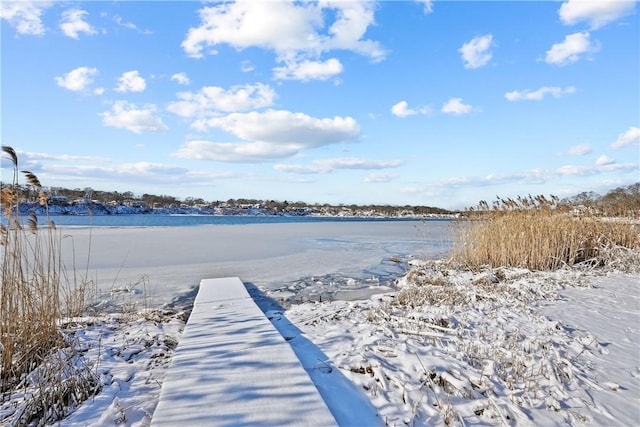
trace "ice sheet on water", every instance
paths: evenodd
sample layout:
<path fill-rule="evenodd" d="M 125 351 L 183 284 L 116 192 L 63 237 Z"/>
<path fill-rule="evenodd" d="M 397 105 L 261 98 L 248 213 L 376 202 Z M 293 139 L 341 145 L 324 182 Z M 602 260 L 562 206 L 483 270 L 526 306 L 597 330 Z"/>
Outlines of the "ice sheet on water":
<path fill-rule="evenodd" d="M 451 243 L 447 237 L 448 223 L 441 221 L 423 223 L 419 221 L 386 221 L 386 222 L 259 224 L 231 226 L 164 227 L 97 229 L 66 229 L 65 234 L 71 235 L 72 239 L 64 239 L 66 254 L 91 254 L 86 269 L 96 283 L 98 294 L 105 295 L 112 289 L 131 287 L 144 290 L 139 294 L 127 293 L 127 297 L 140 298 L 151 307 L 159 307 L 198 286 L 201 279 L 234 276 L 265 290 L 283 292 L 291 286 L 294 293 L 302 292 L 300 300 L 309 300 L 317 294 L 333 298 L 352 298 L 357 294 L 367 294 L 371 284 L 367 282 L 371 277 L 377 277 L 381 286 L 386 286 L 405 272 L 408 257 L 439 258 L 450 249 Z M 310 278 L 320 278 L 327 289 L 322 291 L 319 285 Z M 142 277 L 146 278 L 145 286 L 137 285 Z M 74 260 L 68 258 L 67 265 L 74 265 Z"/>
<path fill-rule="evenodd" d="M 319 275 L 305 275 L 292 280 L 272 282 L 267 286 L 259 286 L 263 295 L 261 299 L 268 298 L 284 309 L 294 304 L 340 300 L 346 301 L 369 298 L 373 295 L 398 290 L 398 281 L 407 271 L 409 263 L 406 257 L 393 256 L 384 258 L 378 263 L 367 267 L 357 266 L 349 274 L 337 273 L 331 273 Z M 267 308 L 272 306 L 267 303 Z"/>
<path fill-rule="evenodd" d="M 358 279 L 337 274 L 328 274 L 321 276 L 311 276 L 303 277 L 291 283 L 285 284 L 280 288 L 266 291 L 267 296 L 279 302 L 282 306 L 287 307 L 293 304 L 316 301 L 321 302 L 325 301 L 365 299 L 372 295 L 396 290 L 395 277 L 385 277 L 373 276 Z"/>

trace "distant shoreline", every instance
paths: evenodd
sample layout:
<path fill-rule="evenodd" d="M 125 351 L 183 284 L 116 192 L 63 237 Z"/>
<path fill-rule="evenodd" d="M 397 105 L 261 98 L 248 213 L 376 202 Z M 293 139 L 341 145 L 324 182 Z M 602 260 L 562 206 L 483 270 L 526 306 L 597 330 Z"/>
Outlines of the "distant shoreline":
<path fill-rule="evenodd" d="M 405 219 L 453 219 L 458 217 L 458 213 L 419 213 L 405 207 L 394 209 L 388 209 L 384 212 L 364 207 L 353 207 L 293 208 L 279 211 L 265 208 L 227 207 L 180 207 L 158 208 L 151 209 L 147 207 L 120 205 L 107 205 L 98 203 L 74 205 L 58 205 L 54 204 L 45 206 L 35 203 L 20 203 L 19 208 L 20 215 L 27 215 L 33 213 L 38 216 L 101 216 L 124 215 L 154 215 L 229 216 L 282 217 L 315 217 L 338 218 Z"/>

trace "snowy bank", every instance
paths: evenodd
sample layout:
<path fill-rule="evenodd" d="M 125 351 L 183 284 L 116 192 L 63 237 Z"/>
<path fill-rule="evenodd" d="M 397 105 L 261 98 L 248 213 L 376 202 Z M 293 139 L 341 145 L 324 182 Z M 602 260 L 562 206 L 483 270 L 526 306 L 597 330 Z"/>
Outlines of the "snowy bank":
<path fill-rule="evenodd" d="M 404 289 L 398 293 L 376 296 L 366 301 L 341 301 L 293 306 L 285 314 L 299 329 L 327 355 L 327 364 L 340 370 L 364 390 L 388 425 L 640 425 L 640 276 L 630 275 L 595 276 L 567 270 L 550 273 L 508 269 L 475 273 L 452 270 L 440 263 L 428 263 L 409 272 Z"/>

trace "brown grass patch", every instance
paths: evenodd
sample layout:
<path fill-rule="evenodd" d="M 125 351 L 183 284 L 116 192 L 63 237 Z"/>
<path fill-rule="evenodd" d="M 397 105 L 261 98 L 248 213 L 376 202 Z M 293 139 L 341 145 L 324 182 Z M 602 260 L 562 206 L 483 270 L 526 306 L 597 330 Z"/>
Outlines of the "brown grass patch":
<path fill-rule="evenodd" d="M 557 197 L 549 199 L 542 196 L 528 198 L 497 200 L 490 209 L 486 202 L 481 202 L 477 209 L 469 209 L 460 225 L 458 242 L 453 254 L 453 259 L 471 268 L 508 266 L 538 270 L 553 270 L 566 266 L 573 266 L 577 264 L 606 265 L 611 259 L 611 253 L 623 249 L 640 250 L 640 236 L 638 226 L 628 222 L 607 221 L 588 215 L 575 216 L 559 208 Z"/>
<path fill-rule="evenodd" d="M 73 345 L 61 331 L 59 324 L 62 317 L 80 315 L 84 302 L 84 287 L 81 281 L 74 281 L 75 273 L 69 277 L 61 258 L 61 235 L 52 221 L 48 221 L 48 227 L 41 229 L 38 224 L 38 218 L 31 212 L 25 219 L 20 216 L 18 195 L 18 157 L 11 147 L 2 146 L 2 152 L 9 157 L 14 166 L 12 183 L 0 189 L 4 221 L 0 226 L 0 399 L 10 398 L 17 389 L 37 388 L 36 394 L 24 393 L 25 399 L 37 402 L 28 413 L 18 414 L 10 424 L 26 425 L 33 423 L 55 422 L 56 418 L 47 418 L 47 414 L 62 414 L 69 401 L 80 395 L 86 396 L 91 385 L 80 393 L 81 387 L 87 387 L 86 377 L 90 377 L 86 371 L 79 368 Z M 46 203 L 46 197 L 36 176 L 30 172 L 22 171 L 41 203 Z"/>

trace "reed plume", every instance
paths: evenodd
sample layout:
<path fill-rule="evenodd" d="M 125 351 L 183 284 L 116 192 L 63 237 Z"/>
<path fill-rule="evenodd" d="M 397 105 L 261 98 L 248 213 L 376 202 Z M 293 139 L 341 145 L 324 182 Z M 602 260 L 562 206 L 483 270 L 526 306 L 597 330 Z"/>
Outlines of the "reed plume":
<path fill-rule="evenodd" d="M 458 243 L 454 249 L 454 259 L 472 268 L 509 266 L 527 268 L 531 270 L 553 270 L 566 266 L 573 266 L 577 264 L 604 265 L 612 252 L 619 248 L 640 249 L 640 237 L 638 226 L 630 222 L 618 221 L 608 221 L 586 214 L 576 216 L 562 207 L 555 195 L 548 198 L 543 195 L 530 196 L 513 199 L 498 198 L 490 205 L 485 201 L 481 201 L 478 206 L 467 210 L 463 219 L 459 225 L 459 236 Z"/>

